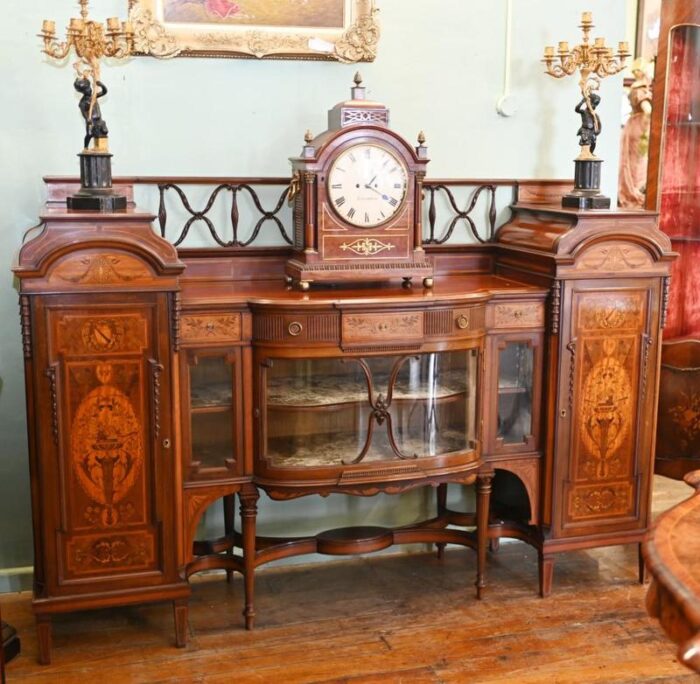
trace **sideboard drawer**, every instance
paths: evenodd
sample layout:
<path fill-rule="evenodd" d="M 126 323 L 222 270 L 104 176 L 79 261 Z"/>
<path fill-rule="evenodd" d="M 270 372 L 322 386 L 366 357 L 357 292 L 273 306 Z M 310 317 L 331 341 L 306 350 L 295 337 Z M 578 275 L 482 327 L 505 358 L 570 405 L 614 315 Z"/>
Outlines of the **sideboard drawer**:
<path fill-rule="evenodd" d="M 425 312 L 425 333 L 427 337 L 437 337 L 441 338 L 450 337 L 471 337 L 484 331 L 485 323 L 485 305 L 479 305 L 466 307 L 448 308 L 433 308 Z"/>
<path fill-rule="evenodd" d="M 541 302 L 531 302 L 509 302 L 492 304 L 489 308 L 490 328 L 501 329 L 511 329 L 540 328 L 544 326 L 545 318 L 544 304 Z"/>
<path fill-rule="evenodd" d="M 266 313 L 254 315 L 254 337 L 255 341 L 272 342 L 280 342 L 293 344 L 306 343 L 330 343 L 337 344 L 339 336 L 339 313 Z"/>
<path fill-rule="evenodd" d="M 241 313 L 222 313 L 204 314 L 186 314 L 181 316 L 181 340 L 186 343 L 222 343 L 237 342 L 241 340 L 242 334 Z"/>
<path fill-rule="evenodd" d="M 409 311 L 395 312 L 349 313 L 343 313 L 341 326 L 342 344 L 344 348 L 360 347 L 367 348 L 374 346 L 395 346 L 416 347 L 422 344 L 424 337 L 424 311 Z"/>

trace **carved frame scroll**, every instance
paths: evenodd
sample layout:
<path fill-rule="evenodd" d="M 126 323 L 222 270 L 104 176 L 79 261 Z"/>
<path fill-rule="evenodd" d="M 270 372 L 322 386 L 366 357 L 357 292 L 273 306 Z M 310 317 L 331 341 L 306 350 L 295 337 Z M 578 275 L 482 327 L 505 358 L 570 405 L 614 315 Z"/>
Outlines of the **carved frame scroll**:
<path fill-rule="evenodd" d="M 161 57 L 179 56 L 319 60 L 334 60 L 347 63 L 375 61 L 380 33 L 375 0 L 343 0 L 342 26 L 309 26 L 252 24 L 232 21 L 221 13 L 222 3 L 215 3 L 215 13 L 210 23 L 187 21 L 167 21 L 165 3 L 160 0 L 129 0 L 129 15 L 135 30 L 135 50 L 137 54 Z M 192 0 L 192 6 L 206 14 L 207 3 Z M 226 6 L 237 12 L 243 7 L 243 3 L 228 2 Z"/>

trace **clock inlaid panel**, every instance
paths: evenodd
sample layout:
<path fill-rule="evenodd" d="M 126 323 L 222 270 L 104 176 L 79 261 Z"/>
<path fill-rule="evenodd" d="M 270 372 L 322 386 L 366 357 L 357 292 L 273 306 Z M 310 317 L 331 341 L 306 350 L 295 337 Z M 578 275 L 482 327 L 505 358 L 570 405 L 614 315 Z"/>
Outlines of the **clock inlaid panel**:
<path fill-rule="evenodd" d="M 356 144 L 339 153 L 328 174 L 327 183 L 329 202 L 333 209 L 343 221 L 358 227 L 376 227 L 392 219 L 401 209 L 405 201 L 408 182 L 408 175 L 404 163 L 392 152 L 382 146 L 374 144 Z"/>

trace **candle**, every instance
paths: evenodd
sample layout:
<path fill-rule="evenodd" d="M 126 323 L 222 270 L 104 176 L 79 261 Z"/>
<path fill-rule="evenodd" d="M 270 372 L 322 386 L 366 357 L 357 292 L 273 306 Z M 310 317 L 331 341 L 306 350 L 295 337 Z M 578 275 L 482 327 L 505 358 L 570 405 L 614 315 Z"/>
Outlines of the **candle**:
<path fill-rule="evenodd" d="M 119 19 L 115 17 L 109 17 L 106 22 L 109 32 L 117 32 L 121 30 L 121 24 Z"/>
<path fill-rule="evenodd" d="M 625 55 L 629 54 L 629 45 L 627 41 L 621 41 L 620 40 L 618 49 L 619 53 Z"/>
<path fill-rule="evenodd" d="M 592 12 L 588 11 L 582 13 L 582 23 L 585 24 L 592 23 Z"/>
<path fill-rule="evenodd" d="M 42 24 L 42 31 L 47 34 L 55 34 L 55 21 L 49 20 L 44 20 Z"/>
<path fill-rule="evenodd" d="M 594 44 L 596 48 L 601 48 L 605 47 L 605 39 L 601 37 L 597 37 Z"/>
<path fill-rule="evenodd" d="M 546 46 L 544 49 L 544 54 L 545 58 L 554 56 L 554 47 L 552 46 Z"/>
<path fill-rule="evenodd" d="M 133 28 L 132 22 L 127 20 L 122 23 L 122 30 L 125 34 L 129 35 L 134 33 Z"/>
<path fill-rule="evenodd" d="M 567 53 L 569 48 L 568 47 L 568 42 L 566 41 L 560 41 L 558 45 L 558 49 L 559 53 Z"/>
<path fill-rule="evenodd" d="M 69 30 L 78 32 L 82 31 L 84 27 L 84 23 L 82 19 L 76 18 L 70 18 Z"/>

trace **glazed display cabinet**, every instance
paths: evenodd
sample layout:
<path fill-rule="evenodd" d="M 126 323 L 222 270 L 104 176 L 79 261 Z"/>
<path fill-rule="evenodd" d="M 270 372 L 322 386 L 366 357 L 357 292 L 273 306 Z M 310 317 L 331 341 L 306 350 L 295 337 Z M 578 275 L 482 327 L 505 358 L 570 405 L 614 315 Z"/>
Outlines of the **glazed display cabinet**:
<path fill-rule="evenodd" d="M 260 410 L 264 417 L 261 428 L 261 458 L 268 469 L 302 469 L 306 475 L 317 469 L 338 469 L 362 463 L 366 466 L 380 462 L 426 460 L 456 455 L 463 460 L 475 460 L 477 451 L 476 414 L 478 348 L 462 351 L 436 352 L 413 355 L 304 359 L 266 358 L 262 360 Z"/>
<path fill-rule="evenodd" d="M 522 184 L 510 218 L 491 239 L 475 245 L 426 244 L 422 248 L 434 274 L 432 287 L 404 287 L 404 274 L 371 284 L 314 284 L 305 290 L 288 284 L 284 270 L 294 251 L 287 247 L 177 248 L 153 230 L 148 214 L 74 214 L 58 206 L 75 187 L 63 179 L 49 182 L 49 205 L 40 234 L 24 244 L 14 271 L 19 278 L 26 379 L 36 567 L 34 601 L 43 663 L 50 659 L 50 615 L 60 612 L 161 600 L 175 604 L 177 645 L 185 644 L 190 576 L 211 568 L 244 575 L 243 622 L 250 629 L 256 623 L 255 580 L 258 569 L 270 561 L 310 553 L 341 555 L 378 551 L 399 544 L 430 544 L 441 556 L 447 543 L 475 549 L 464 565 L 480 597 L 487 597 L 487 548 L 506 536 L 526 541 L 537 550 L 541 594 L 551 592 L 555 555 L 569 550 L 641 542 L 649 526 L 660 344 L 672 252 L 652 213 L 565 210 L 545 203 L 549 187 Z M 433 509 L 404 526 L 350 524 L 334 528 L 320 515 L 313 534 L 275 538 L 259 534 L 257 503 L 262 492 L 275 501 L 320 495 L 383 496 L 387 507 L 400 506 L 402 492 L 422 487 L 434 492 Z M 224 507 L 223 533 L 214 539 L 197 538 L 202 518 L 211 506 Z M 448 505 L 448 487 L 473 487 L 475 505 L 457 511 Z M 157 223 L 166 234 L 167 211 Z"/>

